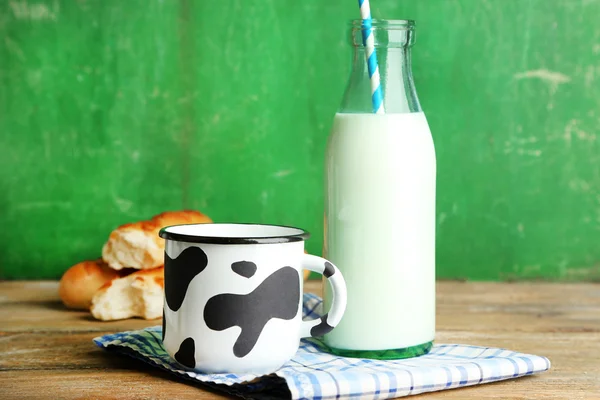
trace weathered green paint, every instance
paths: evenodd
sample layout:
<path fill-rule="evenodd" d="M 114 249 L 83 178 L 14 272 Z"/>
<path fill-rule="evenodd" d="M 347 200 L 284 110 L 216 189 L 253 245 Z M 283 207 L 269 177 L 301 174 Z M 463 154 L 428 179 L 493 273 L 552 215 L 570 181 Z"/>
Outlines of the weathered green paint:
<path fill-rule="evenodd" d="M 307 248 L 319 254 L 322 240 L 323 161 L 326 139 L 347 78 L 351 53 L 345 37 L 346 21 L 357 16 L 356 1 L 223 0 L 216 2 L 185 0 L 0 1 L 0 215 L 0 278 L 57 278 L 66 267 L 79 260 L 97 256 L 110 230 L 118 224 L 148 217 L 165 209 L 198 208 L 218 221 L 253 221 L 303 226 L 314 233 Z M 498 279 L 600 279 L 600 245 L 600 0 L 414 0 L 371 0 L 375 17 L 417 19 L 417 39 L 413 60 L 415 81 L 434 136 L 438 158 L 438 276 L 442 278 Z"/>

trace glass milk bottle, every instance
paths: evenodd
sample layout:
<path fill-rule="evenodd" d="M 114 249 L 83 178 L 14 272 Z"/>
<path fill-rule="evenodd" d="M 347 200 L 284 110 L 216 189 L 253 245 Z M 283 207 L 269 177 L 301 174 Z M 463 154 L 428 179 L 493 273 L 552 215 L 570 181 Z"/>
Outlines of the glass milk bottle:
<path fill-rule="evenodd" d="M 419 105 L 411 70 L 411 47 L 414 43 L 414 21 L 398 20 L 372 20 L 372 29 L 383 98 L 383 108 L 376 104 L 366 59 L 362 36 L 365 29 L 359 19 L 351 24 L 351 41 L 354 48 L 353 65 L 340 109 L 335 116 L 327 148 L 324 257 L 336 264 L 346 279 L 348 294 L 347 310 L 340 324 L 324 338 L 331 351 L 339 355 L 382 359 L 405 358 L 427 353 L 431 348 L 435 333 L 435 196 L 436 162 L 433 142 L 426 118 Z M 329 306 L 331 293 L 328 287 L 325 294 L 325 307 Z"/>

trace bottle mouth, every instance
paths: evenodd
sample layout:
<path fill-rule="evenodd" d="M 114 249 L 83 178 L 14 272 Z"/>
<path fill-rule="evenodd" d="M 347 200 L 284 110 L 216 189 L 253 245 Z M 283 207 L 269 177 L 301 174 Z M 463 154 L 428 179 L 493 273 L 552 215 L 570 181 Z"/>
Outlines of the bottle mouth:
<path fill-rule="evenodd" d="M 416 24 L 414 20 L 391 20 L 373 19 L 368 23 L 364 23 L 362 19 L 349 20 L 350 44 L 356 47 L 364 47 L 363 39 L 372 32 L 374 47 L 395 48 L 404 48 L 412 46 L 415 42 L 415 32 Z"/>
<path fill-rule="evenodd" d="M 372 19 L 370 28 L 373 29 L 398 30 L 414 30 L 416 25 L 415 20 L 394 20 Z M 349 21 L 349 23 L 353 29 L 365 29 L 369 27 L 363 25 L 363 19 L 355 19 Z"/>

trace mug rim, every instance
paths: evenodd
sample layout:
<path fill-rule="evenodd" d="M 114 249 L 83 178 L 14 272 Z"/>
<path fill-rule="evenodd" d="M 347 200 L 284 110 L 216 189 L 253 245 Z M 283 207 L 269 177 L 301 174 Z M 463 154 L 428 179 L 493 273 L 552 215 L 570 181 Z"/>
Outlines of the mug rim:
<path fill-rule="evenodd" d="M 160 229 L 158 236 L 164 239 L 192 243 L 219 244 L 271 244 L 297 242 L 307 240 L 310 236 L 309 232 L 300 228 L 290 226 L 269 224 L 251 223 L 191 223 L 189 224 L 179 224 L 167 226 Z M 212 236 L 202 235 L 195 235 L 168 231 L 173 228 L 184 226 L 213 226 L 215 225 L 252 226 L 269 227 L 291 229 L 296 230 L 298 233 L 278 235 L 258 236 L 233 236 L 229 237 L 216 235 Z"/>

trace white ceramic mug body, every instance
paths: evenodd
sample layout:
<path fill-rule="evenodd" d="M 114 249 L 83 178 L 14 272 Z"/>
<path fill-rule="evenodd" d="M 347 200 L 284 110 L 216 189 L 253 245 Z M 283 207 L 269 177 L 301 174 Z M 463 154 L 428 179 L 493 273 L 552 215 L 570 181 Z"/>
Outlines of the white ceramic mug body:
<path fill-rule="evenodd" d="M 320 336 L 338 323 L 345 308 L 346 298 L 344 280 L 336 269 L 339 302 L 335 318 L 306 322 L 302 322 L 302 269 L 307 267 L 330 276 L 334 267 L 322 258 L 304 255 L 304 239 L 309 235 L 300 229 L 265 225 L 223 224 L 200 224 L 169 227 L 161 230 L 161 237 L 166 238 L 165 257 L 165 297 L 163 327 L 163 342 L 168 355 L 187 368 L 206 373 L 246 373 L 263 374 L 273 372 L 290 360 L 297 350 L 300 338 L 309 335 L 311 330 L 314 336 Z"/>

